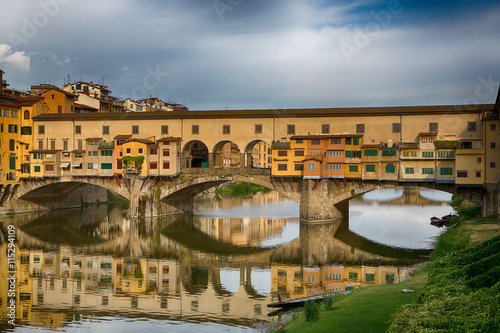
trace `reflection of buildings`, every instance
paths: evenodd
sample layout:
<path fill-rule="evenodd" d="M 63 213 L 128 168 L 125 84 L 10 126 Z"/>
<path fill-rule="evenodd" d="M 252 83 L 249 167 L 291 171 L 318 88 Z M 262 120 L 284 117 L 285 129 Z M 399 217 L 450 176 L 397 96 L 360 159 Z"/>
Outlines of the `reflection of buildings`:
<path fill-rule="evenodd" d="M 385 266 L 351 265 L 343 265 L 339 264 L 335 265 L 317 266 L 296 266 L 290 265 L 276 264 L 272 266 L 272 293 L 275 300 L 278 294 L 284 299 L 291 299 L 333 292 L 346 291 L 368 285 L 395 283 L 406 280 L 413 268 L 409 267 Z"/>
<path fill-rule="evenodd" d="M 264 142 L 259 142 L 253 147 L 252 152 L 252 167 L 269 168 L 271 168 L 272 159 L 271 146 L 268 144 Z"/>

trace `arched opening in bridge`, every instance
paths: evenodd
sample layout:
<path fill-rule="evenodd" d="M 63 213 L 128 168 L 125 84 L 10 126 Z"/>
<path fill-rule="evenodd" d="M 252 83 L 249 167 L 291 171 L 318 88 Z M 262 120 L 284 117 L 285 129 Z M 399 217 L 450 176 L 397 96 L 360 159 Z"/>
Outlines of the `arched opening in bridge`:
<path fill-rule="evenodd" d="M 254 140 L 247 145 L 244 152 L 244 162 L 246 168 L 271 168 L 272 158 L 272 153 L 270 145 L 264 141 L 260 140 Z"/>
<path fill-rule="evenodd" d="M 182 167 L 189 168 L 208 168 L 209 158 L 209 152 L 207 146 L 201 141 L 194 140 L 187 143 L 184 147 L 182 153 Z"/>
<path fill-rule="evenodd" d="M 213 167 L 226 168 L 239 167 L 241 164 L 241 155 L 239 147 L 234 143 L 230 141 L 221 141 L 214 146 L 213 153 Z"/>

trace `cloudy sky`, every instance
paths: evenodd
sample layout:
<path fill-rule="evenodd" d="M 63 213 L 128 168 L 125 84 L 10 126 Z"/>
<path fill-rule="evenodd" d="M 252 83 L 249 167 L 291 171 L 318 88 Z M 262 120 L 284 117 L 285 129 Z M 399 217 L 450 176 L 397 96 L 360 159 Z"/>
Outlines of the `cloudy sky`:
<path fill-rule="evenodd" d="M 474 0 L 438 1 L 434 0 L 335 0 L 99 0 L 0 0 L 0 68 L 6 72 L 4 77 L 13 88 L 27 90 L 32 84 L 49 83 L 62 87 L 69 74 L 71 82 L 80 80 L 106 83 L 116 97 L 138 99 L 150 95 L 186 105 L 192 110 L 223 109 L 417 105 L 437 104 L 494 103 L 500 79 L 500 1 Z"/>

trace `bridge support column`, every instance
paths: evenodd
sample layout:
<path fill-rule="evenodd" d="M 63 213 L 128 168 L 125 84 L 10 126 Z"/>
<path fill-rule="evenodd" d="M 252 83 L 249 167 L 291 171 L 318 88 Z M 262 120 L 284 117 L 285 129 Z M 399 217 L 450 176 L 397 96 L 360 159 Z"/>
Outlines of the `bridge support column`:
<path fill-rule="evenodd" d="M 347 200 L 339 202 L 339 196 L 338 189 L 329 179 L 319 180 L 311 180 L 307 179 L 302 181 L 300 195 L 300 219 L 309 222 L 331 221 L 348 215 L 349 205 Z"/>
<path fill-rule="evenodd" d="M 495 216 L 500 217 L 500 199 L 499 190 L 496 184 L 486 184 L 485 187 L 486 190 L 482 198 L 482 205 L 481 203 L 482 210 L 481 215 L 484 217 L 491 216 Z"/>

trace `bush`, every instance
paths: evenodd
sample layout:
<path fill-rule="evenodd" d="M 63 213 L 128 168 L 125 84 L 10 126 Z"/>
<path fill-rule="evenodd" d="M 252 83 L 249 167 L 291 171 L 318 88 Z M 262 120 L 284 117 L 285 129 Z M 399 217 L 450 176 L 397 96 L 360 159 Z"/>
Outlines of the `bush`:
<path fill-rule="evenodd" d="M 319 303 L 312 301 L 310 301 L 305 303 L 304 308 L 304 312 L 306 319 L 310 324 L 310 328 L 311 326 L 313 321 L 317 320 L 319 317 L 319 312 L 320 314 L 319 307 Z"/>

